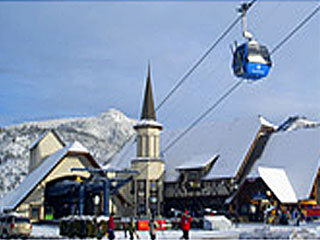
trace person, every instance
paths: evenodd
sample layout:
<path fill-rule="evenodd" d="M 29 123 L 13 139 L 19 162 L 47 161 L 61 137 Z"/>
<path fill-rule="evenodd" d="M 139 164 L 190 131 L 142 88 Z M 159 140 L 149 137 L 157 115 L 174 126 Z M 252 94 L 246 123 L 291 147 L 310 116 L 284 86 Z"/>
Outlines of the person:
<path fill-rule="evenodd" d="M 296 208 L 294 208 L 291 215 L 292 215 L 292 217 L 294 221 L 294 225 L 299 226 L 300 224 L 301 214 L 298 207 Z"/>
<path fill-rule="evenodd" d="M 137 237 L 135 238 L 139 238 L 139 236 L 136 230 L 136 228 L 133 218 L 131 218 L 130 221 L 128 228 L 128 229 L 130 240 L 133 240 L 134 239 L 134 235 Z"/>
<path fill-rule="evenodd" d="M 107 230 L 108 234 L 108 239 L 111 240 L 115 239 L 115 235 L 114 231 L 115 227 L 114 218 L 114 213 L 111 213 L 110 217 L 109 218 L 107 226 L 108 228 Z"/>
<path fill-rule="evenodd" d="M 150 235 L 151 240 L 155 240 L 156 238 L 156 228 L 159 227 L 158 223 L 155 221 L 154 216 L 152 216 L 149 222 L 149 226 L 150 230 L 149 229 Z"/>
<path fill-rule="evenodd" d="M 126 240 L 127 236 L 128 226 L 127 225 L 124 221 L 122 224 L 122 226 L 124 233 L 124 237 Z"/>
<path fill-rule="evenodd" d="M 191 225 L 192 217 L 188 215 L 188 210 L 185 210 L 185 213 L 182 215 L 180 223 L 181 230 L 182 228 L 183 236 L 180 238 L 185 239 L 189 239 L 189 233 Z"/>

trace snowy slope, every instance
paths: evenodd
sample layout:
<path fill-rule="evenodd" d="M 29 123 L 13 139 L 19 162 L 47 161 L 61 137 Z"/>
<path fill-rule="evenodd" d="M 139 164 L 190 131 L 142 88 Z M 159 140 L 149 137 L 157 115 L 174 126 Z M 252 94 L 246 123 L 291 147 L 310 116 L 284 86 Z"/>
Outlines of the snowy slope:
<path fill-rule="evenodd" d="M 47 129 L 56 129 L 65 142 L 79 141 L 92 153 L 96 160 L 102 164 L 107 163 L 110 158 L 117 152 L 118 152 L 134 133 L 133 126 L 135 120 L 130 119 L 117 110 L 112 109 L 95 117 L 68 119 L 63 119 L 38 122 L 31 122 L 2 128 L 0 132 L 0 198 L 5 193 L 16 187 L 27 175 L 29 160 L 29 153 L 28 149 L 33 142 Z"/>

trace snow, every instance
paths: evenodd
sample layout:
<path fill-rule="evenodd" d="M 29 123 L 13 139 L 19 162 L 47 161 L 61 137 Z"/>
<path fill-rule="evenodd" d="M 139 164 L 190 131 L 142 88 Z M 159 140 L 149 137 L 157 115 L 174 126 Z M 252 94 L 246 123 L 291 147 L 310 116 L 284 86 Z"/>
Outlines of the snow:
<path fill-rule="evenodd" d="M 297 203 L 297 198 L 295 193 L 284 170 L 282 169 L 271 168 L 263 167 L 258 167 L 258 171 L 260 175 L 260 176 L 280 201 L 280 202 L 285 203 Z"/>
<path fill-rule="evenodd" d="M 260 158 L 258 159 L 253 167 L 249 176 L 255 176 L 258 171 L 259 166 L 274 168 L 283 168 L 293 188 L 297 198 L 300 200 L 309 198 L 316 175 L 320 165 L 320 149 L 319 145 L 320 133 L 320 128 L 304 128 L 294 131 L 282 131 L 272 134 Z"/>
<path fill-rule="evenodd" d="M 54 225 L 40 225 L 34 224 L 33 227 L 32 232 L 32 236 L 38 238 L 52 238 L 56 237 L 58 238 L 60 237 L 59 232 L 59 227 Z"/>
<path fill-rule="evenodd" d="M 182 165 L 176 167 L 177 170 L 196 169 L 201 168 L 203 168 L 207 166 L 215 160 L 218 156 L 218 155 L 211 156 L 202 154 L 202 155 L 191 156 L 191 160 L 187 162 Z"/>
<path fill-rule="evenodd" d="M 237 226 L 233 225 L 233 227 L 227 230 L 213 231 L 197 229 L 191 229 L 190 234 L 190 239 L 259 239 L 319 239 L 320 235 L 320 226 L 313 224 L 304 225 L 299 227 L 293 226 L 269 226 L 262 224 L 238 224 Z M 59 235 L 59 230 L 58 226 L 42 225 L 34 225 L 33 228 L 32 237 L 46 239 L 44 238 L 57 239 L 61 238 Z M 166 231 L 156 231 L 157 239 L 180 239 L 182 232 L 178 230 L 168 230 Z M 149 232 L 147 231 L 137 231 L 141 239 L 150 239 Z M 124 231 L 115 231 L 116 239 L 129 239 L 124 237 Z"/>
<path fill-rule="evenodd" d="M 82 144 L 77 141 L 76 141 L 70 145 L 68 149 L 69 152 L 74 152 L 85 153 L 89 153 L 88 149 L 83 146 Z"/>
<path fill-rule="evenodd" d="M 135 126 L 135 127 L 139 127 L 144 126 L 144 127 L 151 126 L 161 128 L 163 127 L 162 124 L 159 123 L 159 122 L 149 119 L 143 119 L 139 121 Z"/>
<path fill-rule="evenodd" d="M 260 126 L 260 122 L 255 118 L 248 119 L 233 119 L 225 122 L 209 123 L 200 125 L 192 130 L 173 147 L 160 157 L 165 161 L 166 166 L 165 179 L 166 182 L 176 181 L 179 176 L 179 172 L 175 169 L 178 167 L 191 166 L 196 166 L 201 165 L 219 155 L 219 157 L 209 172 L 204 178 L 206 180 L 217 177 L 233 177 L 239 168 Z M 135 159 L 136 153 L 136 148 L 135 139 L 134 137 L 129 140 L 124 148 L 112 158 L 108 166 L 116 168 L 126 168 L 130 167 L 132 159 Z M 160 148 L 162 149 L 173 139 L 181 133 L 181 131 L 164 131 L 160 138 Z"/>
<path fill-rule="evenodd" d="M 224 216 L 220 216 L 218 215 L 216 216 L 205 216 L 203 222 L 204 220 L 204 226 L 203 226 L 205 230 L 228 230 L 232 228 L 232 223 L 229 219 Z"/>
<path fill-rule="evenodd" d="M 304 117 L 296 116 L 292 116 L 294 117 L 289 117 L 282 125 L 281 124 L 277 130 L 278 131 L 292 131 L 305 128 L 318 128 L 320 127 L 320 123 L 308 120 Z"/>
<path fill-rule="evenodd" d="M 261 125 L 272 128 L 275 130 L 278 129 L 278 126 L 277 126 L 269 121 L 265 118 L 263 116 L 259 116 L 259 118 Z"/>
<path fill-rule="evenodd" d="M 53 129 L 61 138 L 65 142 L 70 142 L 77 141 L 84 145 L 92 154 L 95 159 L 101 164 L 106 164 L 124 145 L 134 134 L 133 126 L 137 121 L 128 118 L 120 112 L 114 109 L 112 109 L 95 117 L 62 119 L 37 122 L 31 122 L 5 127 L 1 129 L 0 136 L 0 199 L 5 193 L 10 191 L 17 187 L 23 180 L 26 176 L 28 172 L 29 160 L 29 147 L 40 139 L 42 134 L 47 131 Z"/>

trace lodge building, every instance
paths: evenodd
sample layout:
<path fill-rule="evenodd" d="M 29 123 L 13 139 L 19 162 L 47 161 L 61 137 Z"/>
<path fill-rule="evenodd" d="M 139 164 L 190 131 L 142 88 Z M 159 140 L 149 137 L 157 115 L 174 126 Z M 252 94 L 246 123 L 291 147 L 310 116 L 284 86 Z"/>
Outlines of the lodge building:
<path fill-rule="evenodd" d="M 299 117 L 291 118 L 278 126 L 272 124 L 262 117 L 258 119 L 236 119 L 222 123 L 208 123 L 194 129 L 177 144 L 163 155 L 160 150 L 177 132 L 162 131 L 163 127 L 157 120 L 153 96 L 150 65 L 148 70 L 140 120 L 133 127 L 137 133 L 112 160 L 104 168 L 98 164 L 87 149 L 77 142 L 66 144 L 55 130 L 46 131 L 30 148 L 29 174 L 19 187 L 0 200 L 2 210 L 13 210 L 26 215 L 35 220 L 58 218 L 72 214 L 103 214 L 106 206 L 118 216 L 132 216 L 143 217 L 152 215 L 159 216 L 170 216 L 173 211 L 181 211 L 188 209 L 193 215 L 202 215 L 205 209 L 235 211 L 245 221 L 260 221 L 259 216 L 250 212 L 253 206 L 259 210 L 262 200 L 278 206 L 284 205 L 293 206 L 306 199 L 313 199 L 320 203 L 319 157 L 320 151 L 318 144 L 320 136 L 320 125 Z M 93 182 L 95 178 L 94 174 L 85 171 L 75 172 L 73 168 L 110 169 L 127 169 L 139 171 L 129 182 L 112 195 L 110 199 L 105 199 L 103 187 L 86 187 L 84 199 L 79 197 L 83 184 Z M 118 171 L 113 177 L 130 179 L 130 174 Z M 96 195 L 100 196 L 99 206 L 94 206 L 94 199 Z M 68 203 L 64 199 L 71 199 Z"/>

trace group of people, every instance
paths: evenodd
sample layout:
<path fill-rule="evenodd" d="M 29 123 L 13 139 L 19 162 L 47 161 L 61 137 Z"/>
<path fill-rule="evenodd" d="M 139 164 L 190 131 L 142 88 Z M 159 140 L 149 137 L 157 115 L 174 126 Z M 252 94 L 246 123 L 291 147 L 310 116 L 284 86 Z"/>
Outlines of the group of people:
<path fill-rule="evenodd" d="M 189 214 L 190 213 L 186 210 L 182 216 L 181 217 L 179 224 L 182 231 L 182 235 L 181 239 L 189 239 L 189 232 L 191 227 L 191 223 L 193 219 Z M 137 232 L 137 230 L 135 222 L 133 218 L 131 218 L 129 224 L 124 227 L 124 230 L 125 238 L 127 238 L 127 231 L 129 234 L 129 239 L 132 240 L 136 237 L 138 239 L 139 239 L 139 235 Z M 107 225 L 107 235 L 109 240 L 114 240 L 115 238 L 115 228 L 114 217 L 114 213 L 111 213 Z M 151 240 L 155 240 L 156 238 L 156 229 L 160 227 L 156 220 L 155 220 L 154 216 L 152 216 L 149 221 L 149 232 Z"/>
<path fill-rule="evenodd" d="M 306 219 L 304 215 L 298 207 L 293 207 L 285 208 L 287 207 L 279 208 L 274 207 L 269 209 L 271 209 L 271 211 L 266 210 L 265 212 L 264 210 L 264 222 L 269 223 L 273 223 L 278 224 L 287 225 L 290 223 L 289 222 L 294 225 L 299 226 L 301 221 Z"/>

